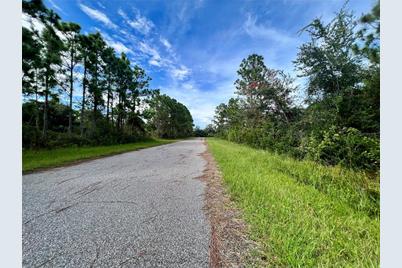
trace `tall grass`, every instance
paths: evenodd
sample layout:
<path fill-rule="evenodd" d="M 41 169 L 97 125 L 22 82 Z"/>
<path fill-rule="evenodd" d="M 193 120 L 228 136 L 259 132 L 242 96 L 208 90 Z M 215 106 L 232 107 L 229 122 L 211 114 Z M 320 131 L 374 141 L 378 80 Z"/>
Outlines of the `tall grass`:
<path fill-rule="evenodd" d="M 43 168 L 55 167 L 71 163 L 82 160 L 111 155 L 136 150 L 156 146 L 173 142 L 177 140 L 157 139 L 148 139 L 150 140 L 141 141 L 133 143 L 104 146 L 71 147 L 52 149 L 30 150 L 23 150 L 22 155 L 23 172 L 28 172 Z"/>
<path fill-rule="evenodd" d="M 303 267 L 375 267 L 379 266 L 380 249 L 379 244 L 380 237 L 379 220 L 379 182 L 371 180 L 363 173 L 347 170 L 337 167 L 328 167 L 307 161 L 298 161 L 291 158 L 217 139 L 208 139 L 209 148 L 214 156 L 223 175 L 224 182 L 237 205 L 243 209 L 245 220 L 250 224 L 252 237 L 261 243 L 265 253 L 272 266 Z"/>

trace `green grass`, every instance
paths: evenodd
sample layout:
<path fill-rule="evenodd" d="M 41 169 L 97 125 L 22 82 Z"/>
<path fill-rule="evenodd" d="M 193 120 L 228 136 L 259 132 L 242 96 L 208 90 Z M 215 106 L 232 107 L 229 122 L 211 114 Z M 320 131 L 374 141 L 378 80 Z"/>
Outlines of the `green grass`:
<path fill-rule="evenodd" d="M 232 143 L 210 137 L 207 143 L 223 175 L 224 182 L 237 206 L 243 210 L 245 220 L 249 223 L 252 239 L 260 242 L 271 266 L 290 267 L 378 267 L 380 258 L 379 183 L 371 180 L 363 173 L 343 169 L 339 167 L 327 167 L 308 161 L 298 161 L 289 157 Z"/>
<path fill-rule="evenodd" d="M 154 139 L 134 143 L 105 146 L 79 147 L 71 147 L 54 149 L 28 150 L 23 150 L 22 155 L 23 172 L 28 172 L 40 169 L 60 166 L 76 162 L 82 160 L 94 158 L 116 154 L 151 147 L 166 144 L 177 141 L 178 140 Z"/>

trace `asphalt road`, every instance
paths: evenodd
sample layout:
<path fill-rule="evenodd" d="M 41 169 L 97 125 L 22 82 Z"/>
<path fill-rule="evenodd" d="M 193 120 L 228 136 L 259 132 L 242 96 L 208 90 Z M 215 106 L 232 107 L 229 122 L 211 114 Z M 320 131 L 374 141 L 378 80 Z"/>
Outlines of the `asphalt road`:
<path fill-rule="evenodd" d="M 44 172 L 23 176 L 23 219 L 23 267 L 208 267 L 208 249 L 210 234 L 210 226 L 202 209 L 203 205 L 204 183 L 195 178 L 202 175 L 206 162 L 199 154 L 205 150 L 205 146 L 200 139 L 194 139 L 95 160 L 68 167 L 54 169 Z"/>

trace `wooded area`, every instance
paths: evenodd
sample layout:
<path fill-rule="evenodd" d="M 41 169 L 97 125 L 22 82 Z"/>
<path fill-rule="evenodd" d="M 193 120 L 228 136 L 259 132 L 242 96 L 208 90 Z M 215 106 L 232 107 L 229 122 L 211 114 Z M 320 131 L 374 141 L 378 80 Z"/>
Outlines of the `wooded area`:
<path fill-rule="evenodd" d="M 63 22 L 56 12 L 45 7 L 42 0 L 22 1 L 23 12 L 31 21 L 29 28 L 22 27 L 22 87 L 25 100 L 22 107 L 23 113 L 23 148 L 56 147 L 74 145 L 95 145 L 133 142 L 152 136 L 167 138 L 185 137 L 193 134 L 193 120 L 189 111 L 184 105 L 165 95 L 161 95 L 159 90 L 150 88 L 148 83 L 151 79 L 140 66 L 132 64 L 124 52 L 119 57 L 113 48 L 109 47 L 99 32 L 82 35 L 80 25 L 72 22 Z M 80 95 L 78 104 L 73 102 L 74 95 Z"/>
<path fill-rule="evenodd" d="M 303 104 L 296 103 L 294 95 L 302 89 L 294 85 L 295 78 L 281 70 L 271 69 L 265 65 L 263 56 L 254 54 L 243 60 L 238 71 L 238 78 L 235 82 L 237 97 L 216 107 L 214 122 L 204 130 L 203 135 L 216 135 L 235 142 L 242 143 L 280 153 L 286 153 L 298 158 L 305 158 L 332 165 L 338 164 L 351 168 L 364 169 L 377 176 L 380 165 L 380 46 L 380 9 L 378 1 L 371 12 L 358 19 L 351 13 L 342 8 L 328 24 L 319 19 L 315 19 L 299 32 L 308 34 L 310 40 L 300 46 L 294 65 L 299 77 L 305 78 L 306 83 Z"/>

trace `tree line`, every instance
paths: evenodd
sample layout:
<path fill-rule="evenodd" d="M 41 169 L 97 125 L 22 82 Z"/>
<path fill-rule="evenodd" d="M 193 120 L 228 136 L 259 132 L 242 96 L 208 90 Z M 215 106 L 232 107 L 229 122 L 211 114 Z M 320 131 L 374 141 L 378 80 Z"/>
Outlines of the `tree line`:
<path fill-rule="evenodd" d="M 281 70 L 272 69 L 266 66 L 262 55 L 252 54 L 242 61 L 237 72 L 238 78 L 235 82 L 237 97 L 216 107 L 213 123 L 204 130 L 204 135 L 217 135 L 232 141 L 278 152 L 290 154 L 296 157 L 311 159 L 325 164 L 338 165 L 367 170 L 376 174 L 379 169 L 380 105 L 380 63 L 379 59 L 380 47 L 380 7 L 378 2 L 369 13 L 358 19 L 343 7 L 329 23 L 325 23 L 320 19 L 316 19 L 302 29 L 300 33 L 307 33 L 310 40 L 299 47 L 297 57 L 293 62 L 298 75 L 306 80 L 305 98 L 303 104 L 297 104 L 294 95 L 301 90 L 295 85 L 293 77 Z"/>
<path fill-rule="evenodd" d="M 149 88 L 150 78 L 140 66 L 132 64 L 124 52 L 119 57 L 113 48 L 109 47 L 99 32 L 86 34 L 82 34 L 80 25 L 72 22 L 63 22 L 57 13 L 47 8 L 41 0 L 22 0 L 23 14 L 42 25 L 41 30 L 33 23 L 28 27 L 22 27 L 22 94 L 27 99 L 23 103 L 23 147 L 55 146 L 120 143 L 135 141 L 152 135 L 169 138 L 183 137 L 192 135 L 193 120 L 189 111 L 184 105 L 165 95 L 161 95 L 159 90 Z M 80 95 L 80 102 L 74 107 L 73 96 Z"/>

